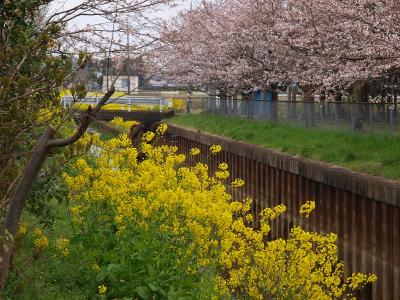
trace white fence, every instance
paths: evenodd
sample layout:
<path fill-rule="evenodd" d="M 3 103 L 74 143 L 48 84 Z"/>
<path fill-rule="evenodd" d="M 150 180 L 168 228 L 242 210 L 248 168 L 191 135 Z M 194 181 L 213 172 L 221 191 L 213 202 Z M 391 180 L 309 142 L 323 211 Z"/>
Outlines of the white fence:
<path fill-rule="evenodd" d="M 154 110 L 158 109 L 160 112 L 173 107 L 173 100 L 163 98 L 145 97 L 134 97 L 122 96 L 124 97 L 110 98 L 107 102 L 107 104 L 114 104 L 121 105 L 121 108 L 119 110 L 131 111 L 132 110 L 137 110 L 137 106 L 143 106 L 150 110 Z M 101 97 L 89 97 L 82 99 L 78 101 L 74 101 L 74 98 L 71 96 L 64 96 L 61 101 L 62 105 L 66 108 L 76 103 L 81 104 L 89 104 L 95 106 L 100 101 Z"/>

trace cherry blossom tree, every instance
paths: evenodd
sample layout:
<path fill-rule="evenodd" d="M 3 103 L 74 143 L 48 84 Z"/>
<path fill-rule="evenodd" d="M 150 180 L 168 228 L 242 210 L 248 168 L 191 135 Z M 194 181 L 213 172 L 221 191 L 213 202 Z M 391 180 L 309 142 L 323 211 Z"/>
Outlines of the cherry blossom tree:
<path fill-rule="evenodd" d="M 287 63 L 286 56 L 282 55 L 282 48 L 277 44 L 278 34 L 274 29 L 274 16 L 284 7 L 280 1 L 270 1 L 277 5 L 262 6 L 263 3 L 234 1 L 211 3 L 206 1 L 199 7 L 181 15 L 179 19 L 174 21 L 174 25 L 164 32 L 163 40 L 169 42 L 165 52 L 171 62 L 168 71 L 175 76 L 181 76 L 183 80 L 195 82 L 202 84 L 206 83 L 224 89 L 235 89 L 249 87 L 257 83 L 263 83 L 268 80 L 273 81 L 285 77 L 285 70 L 283 66 Z M 268 19 L 259 18 L 258 14 L 269 14 Z M 268 27 L 268 31 L 260 29 Z"/>
<path fill-rule="evenodd" d="M 296 81 L 308 90 L 339 90 L 350 86 L 355 90 L 368 80 L 385 78 L 394 73 L 397 77 L 399 66 L 399 9 L 396 1 L 392 0 L 373 1 L 369 0 L 260 0 L 254 1 L 242 0 L 230 1 L 204 1 L 197 7 L 180 15 L 178 19 L 164 29 L 163 33 L 168 46 L 164 48 L 165 52 L 167 70 L 175 76 L 181 76 L 183 80 L 204 84 L 216 85 L 220 88 L 241 88 L 255 84 L 259 85 L 281 81 Z"/>

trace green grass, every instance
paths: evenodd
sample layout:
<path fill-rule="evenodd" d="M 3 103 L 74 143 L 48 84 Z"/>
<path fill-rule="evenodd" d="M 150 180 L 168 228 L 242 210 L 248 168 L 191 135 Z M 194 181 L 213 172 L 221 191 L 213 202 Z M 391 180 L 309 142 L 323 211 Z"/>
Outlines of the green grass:
<path fill-rule="evenodd" d="M 72 229 L 69 219 L 68 209 L 65 203 L 59 203 L 56 201 L 50 201 L 49 205 L 56 218 L 52 227 L 42 230 L 49 238 L 49 244 L 52 249 L 48 249 L 38 257 L 34 256 L 33 236 L 32 232 L 34 227 L 40 226 L 36 217 L 29 213 L 25 212 L 23 216 L 23 222 L 29 226 L 30 231 L 23 239 L 18 239 L 14 254 L 13 266 L 2 299 L 71 299 L 76 300 L 85 298 L 87 282 L 90 282 L 90 278 L 84 278 L 79 272 L 78 264 L 65 263 L 65 260 L 61 258 L 54 249 L 56 238 L 63 236 L 69 236 Z M 96 293 L 95 287 L 92 294 Z"/>
<path fill-rule="evenodd" d="M 356 171 L 377 175 L 392 179 L 400 179 L 400 138 L 381 134 L 357 134 L 325 129 L 295 127 L 291 125 L 271 123 L 260 121 L 254 121 L 242 118 L 229 117 L 210 114 L 192 114 L 176 116 L 169 121 L 175 124 L 198 129 L 203 132 L 207 132 L 231 138 L 235 140 L 247 142 L 260 145 L 303 157 L 326 162 L 346 167 Z"/>
<path fill-rule="evenodd" d="M 98 132 L 100 136 L 100 140 L 105 141 L 109 140 L 118 136 L 118 134 L 113 132 L 109 131 L 103 129 L 95 123 L 91 123 L 90 127 L 92 130 Z"/>

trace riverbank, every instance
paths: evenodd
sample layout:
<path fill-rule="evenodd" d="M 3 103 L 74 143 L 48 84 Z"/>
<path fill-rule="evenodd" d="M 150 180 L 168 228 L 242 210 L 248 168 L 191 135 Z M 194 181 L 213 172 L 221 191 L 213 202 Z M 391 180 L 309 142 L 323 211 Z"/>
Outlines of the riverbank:
<path fill-rule="evenodd" d="M 370 134 L 356 134 L 349 132 L 340 132 L 333 130 L 314 128 L 304 128 L 283 124 L 278 124 L 210 114 L 194 114 L 190 115 L 179 115 L 169 121 L 172 123 L 231 138 L 238 141 L 248 142 L 302 157 L 334 164 L 348 168 L 355 171 L 384 177 L 390 179 L 400 180 L 400 139 L 386 135 Z"/>

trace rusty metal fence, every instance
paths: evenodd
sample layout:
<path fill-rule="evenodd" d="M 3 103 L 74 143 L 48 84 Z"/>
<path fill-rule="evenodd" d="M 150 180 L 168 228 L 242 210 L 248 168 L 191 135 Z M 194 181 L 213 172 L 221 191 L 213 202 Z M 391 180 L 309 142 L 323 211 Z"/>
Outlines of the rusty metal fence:
<path fill-rule="evenodd" d="M 212 172 L 220 161 L 229 163 L 229 170 L 233 178 L 242 178 L 247 183 L 243 189 L 234 192 L 234 197 L 249 197 L 253 198 L 252 213 L 256 218 L 263 208 L 283 204 L 287 206 L 287 212 L 272 223 L 271 238 L 287 236 L 293 226 L 299 225 L 308 230 L 320 232 L 334 232 L 338 234 L 338 243 L 339 255 L 344 262 L 346 275 L 353 272 L 374 273 L 378 276 L 378 282 L 366 287 L 359 296 L 363 299 L 400 299 L 400 183 L 353 172 L 346 169 L 291 156 L 286 154 L 216 136 L 201 133 L 176 126 L 170 126 L 166 140 L 170 144 L 176 144 L 182 153 L 188 154 L 192 147 L 200 148 L 202 154 L 195 158 L 188 156 L 190 164 L 200 161 L 208 164 Z M 299 218 L 299 207 L 308 200 L 315 200 L 317 207 L 309 219 Z M 216 156 L 207 155 L 212 144 L 220 144 L 224 150 Z"/>

